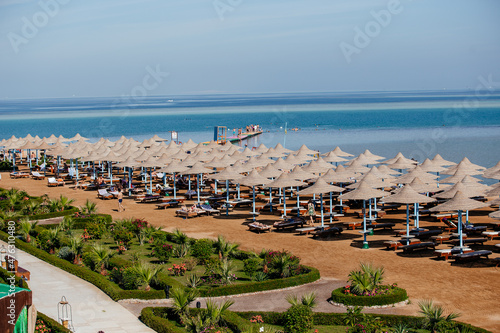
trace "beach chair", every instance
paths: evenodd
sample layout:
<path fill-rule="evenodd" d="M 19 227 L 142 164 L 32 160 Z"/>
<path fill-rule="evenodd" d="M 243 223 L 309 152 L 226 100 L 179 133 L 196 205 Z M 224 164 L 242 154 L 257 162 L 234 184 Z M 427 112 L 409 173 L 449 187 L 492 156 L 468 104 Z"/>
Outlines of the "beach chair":
<path fill-rule="evenodd" d="M 172 200 L 165 202 L 156 205 L 157 209 L 162 209 L 174 207 L 178 207 L 178 206 L 180 203 L 180 201 Z"/>
<path fill-rule="evenodd" d="M 404 243 L 400 241 L 402 240 L 388 240 L 390 241 L 385 241 L 384 244 L 387 248 L 387 249 L 391 249 L 396 250 L 400 247 L 407 244 L 402 244 Z M 410 240 L 409 238 L 410 244 L 414 244 L 422 242 L 420 240 L 415 238 L 411 238 Z"/>
<path fill-rule="evenodd" d="M 37 180 L 41 180 L 45 179 L 45 176 L 36 171 L 32 171 L 31 175 L 33 179 Z"/>
<path fill-rule="evenodd" d="M 221 215 L 220 214 L 220 210 L 216 209 L 214 209 L 211 205 L 207 204 L 203 204 L 199 206 L 201 207 L 200 208 L 207 212 L 208 215 L 215 214 Z"/>
<path fill-rule="evenodd" d="M 415 243 L 401 246 L 400 249 L 402 249 L 404 254 L 405 253 L 412 252 L 416 250 L 425 250 L 430 249 L 435 250 L 435 248 L 436 244 L 433 242 L 421 242 L 419 243 Z"/>
<path fill-rule="evenodd" d="M 482 235 L 487 237 L 491 240 L 494 240 L 492 239 L 498 236 L 500 236 L 500 231 L 484 231 L 483 230 Z"/>
<path fill-rule="evenodd" d="M 469 233 L 473 234 L 476 233 L 478 234 L 486 230 L 487 228 L 487 226 L 475 226 L 471 224 L 468 224 L 462 223 L 463 229 L 463 231 Z"/>
<path fill-rule="evenodd" d="M 484 257 L 488 260 L 488 256 L 492 254 L 492 251 L 486 250 L 478 250 L 480 251 L 476 251 L 465 253 L 457 254 L 454 256 L 455 260 L 455 262 L 459 262 L 468 261 L 478 260 L 482 257 Z"/>
<path fill-rule="evenodd" d="M 48 185 L 49 187 L 58 186 L 62 186 L 64 185 L 64 181 L 61 179 L 56 179 L 55 177 L 51 177 L 49 178 L 48 179 Z"/>
<path fill-rule="evenodd" d="M 312 238 L 328 238 L 332 236 L 340 236 L 343 230 L 343 228 L 338 226 L 332 226 L 328 228 L 321 228 L 318 230 L 311 232 Z"/>
<path fill-rule="evenodd" d="M 450 232 L 457 231 L 458 228 L 457 225 L 450 220 L 446 218 L 441 219 L 441 220 L 447 227 L 444 228 L 444 230 Z"/>
<path fill-rule="evenodd" d="M 287 228 L 295 229 L 299 227 L 303 227 L 305 222 L 304 218 L 300 217 L 296 217 L 294 218 L 290 218 L 283 221 L 276 222 L 272 225 L 277 231 L 284 230 Z"/>
<path fill-rule="evenodd" d="M 272 227 L 268 225 L 263 224 L 258 222 L 254 222 L 247 225 L 250 231 L 255 231 L 260 234 L 261 232 L 270 231 Z"/>
<path fill-rule="evenodd" d="M 388 222 L 386 223 L 379 223 L 374 221 L 373 223 L 367 224 L 367 228 L 372 228 L 373 230 L 378 229 L 388 229 L 392 230 L 392 229 L 395 225 L 395 223 Z"/>
<path fill-rule="evenodd" d="M 419 231 L 415 231 L 413 230 L 409 233 L 414 236 L 416 237 L 414 238 L 425 239 L 429 239 L 430 237 L 439 235 L 443 232 L 440 230 L 435 230 Z"/>
<path fill-rule="evenodd" d="M 105 189 L 98 189 L 98 192 L 97 197 L 103 199 L 112 199 L 114 196 Z"/>
<path fill-rule="evenodd" d="M 487 238 L 465 238 L 467 239 L 462 239 L 462 243 L 465 244 L 471 244 L 476 245 L 480 244 L 483 245 L 487 240 Z M 455 239 L 451 242 L 458 245 L 460 242 L 460 240 L 459 239 Z"/>

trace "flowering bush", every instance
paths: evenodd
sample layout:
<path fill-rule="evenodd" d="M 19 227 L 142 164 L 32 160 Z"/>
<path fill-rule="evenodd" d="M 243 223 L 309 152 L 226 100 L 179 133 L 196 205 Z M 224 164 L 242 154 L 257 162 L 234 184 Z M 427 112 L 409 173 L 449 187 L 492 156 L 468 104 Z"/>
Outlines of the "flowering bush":
<path fill-rule="evenodd" d="M 84 229 L 84 231 L 82 235 L 81 234 L 82 241 L 86 241 L 92 238 L 89 234 L 87 230 L 88 229 Z"/>
<path fill-rule="evenodd" d="M 344 294 L 351 296 L 375 296 L 388 295 L 392 294 L 397 286 L 397 284 L 395 284 L 388 286 L 384 285 L 380 285 L 369 291 L 365 291 L 360 294 L 354 292 L 353 287 L 350 285 L 346 285 L 342 290 Z"/>
<path fill-rule="evenodd" d="M 51 331 L 51 329 L 47 327 L 43 320 L 39 319 L 37 319 L 35 326 L 35 333 L 50 333 Z"/>
<path fill-rule="evenodd" d="M 171 245 L 167 244 L 163 244 L 160 242 L 155 242 L 151 255 L 152 256 L 156 257 L 159 261 L 166 262 L 170 259 L 173 253 L 173 248 Z"/>
<path fill-rule="evenodd" d="M 179 264 L 181 265 L 173 264 L 173 266 L 169 268 L 168 267 L 168 271 L 172 272 L 175 276 L 183 276 L 185 273 L 187 269 L 186 270 L 185 264 Z"/>
<path fill-rule="evenodd" d="M 255 323 L 262 323 L 264 322 L 262 318 L 262 316 L 258 315 L 253 316 L 250 320 L 250 322 Z"/>
<path fill-rule="evenodd" d="M 123 242 L 119 242 L 117 250 L 119 254 L 123 254 L 127 249 L 124 245 Z"/>

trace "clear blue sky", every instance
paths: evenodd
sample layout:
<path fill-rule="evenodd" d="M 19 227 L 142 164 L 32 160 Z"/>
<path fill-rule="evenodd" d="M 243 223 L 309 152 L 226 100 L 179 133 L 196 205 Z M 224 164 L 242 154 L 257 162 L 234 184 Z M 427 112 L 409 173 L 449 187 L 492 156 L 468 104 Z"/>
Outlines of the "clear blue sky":
<path fill-rule="evenodd" d="M 23 98 L 89 96 L 115 96 L 146 91 L 148 95 L 164 95 L 222 93 L 309 92 L 377 90 L 465 89 L 477 87 L 479 76 L 492 75 L 493 81 L 500 82 L 500 0 L 403 0 L 398 1 L 334 0 L 186 0 L 178 1 L 156 0 L 36 0 L 0 0 L 0 98 Z M 168 77 L 161 76 L 159 83 L 149 76 L 147 68 L 169 73 Z M 355 40 L 357 28 L 371 33 L 370 41 Z M 390 22 L 377 23 L 373 13 L 390 13 Z M 47 4 L 45 9 L 39 3 Z"/>

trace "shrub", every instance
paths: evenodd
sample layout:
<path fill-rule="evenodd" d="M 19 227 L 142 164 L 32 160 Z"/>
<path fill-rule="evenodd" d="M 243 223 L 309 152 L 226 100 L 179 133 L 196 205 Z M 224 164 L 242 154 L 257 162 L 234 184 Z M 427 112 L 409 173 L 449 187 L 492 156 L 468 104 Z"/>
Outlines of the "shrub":
<path fill-rule="evenodd" d="M 45 327 L 49 329 L 51 333 L 71 333 L 71 331 L 70 330 L 65 328 L 60 324 L 51 318 L 40 312 L 37 312 L 37 322 L 36 326 L 40 325 L 39 324 L 39 321 L 41 321 Z M 36 330 L 35 328 L 35 332 L 37 332 Z"/>
<path fill-rule="evenodd" d="M 113 233 L 113 238 L 118 245 L 121 241 L 125 247 L 128 248 L 130 244 L 130 243 L 134 237 L 134 235 L 130 231 L 123 229 L 118 229 L 120 230 L 115 230 Z"/>
<path fill-rule="evenodd" d="M 74 257 L 74 254 L 70 247 L 66 246 L 62 247 L 61 247 L 58 252 L 58 257 L 65 260 L 69 261 L 73 261 Z"/>
<path fill-rule="evenodd" d="M 151 255 L 157 258 L 159 261 L 164 262 L 168 262 L 171 257 L 173 253 L 173 248 L 171 245 L 162 243 L 157 241 L 154 245 L 153 248 Z"/>
<path fill-rule="evenodd" d="M 262 268 L 261 262 L 262 261 L 257 258 L 248 258 L 250 259 L 243 260 L 244 265 L 243 270 L 247 276 L 252 277 L 254 276 L 256 272 L 261 270 Z"/>
<path fill-rule="evenodd" d="M 103 235 L 106 230 L 106 228 L 104 224 L 101 224 L 96 222 L 92 222 L 87 224 L 86 230 L 91 239 L 101 239 Z"/>
<path fill-rule="evenodd" d="M 305 333 L 313 327 L 313 315 L 312 310 L 308 307 L 301 304 L 290 306 L 290 308 L 283 314 L 284 325 L 284 329 L 286 333 Z"/>
<path fill-rule="evenodd" d="M 345 287 L 338 288 L 332 291 L 332 301 L 336 303 L 341 303 L 346 305 L 369 306 L 385 305 L 390 304 L 398 303 L 404 301 L 408 298 L 406 290 L 398 287 L 388 286 L 380 286 L 380 288 L 387 289 L 391 288 L 391 293 L 382 295 L 370 296 L 358 296 L 355 294 L 349 293 L 345 294 Z"/>
<path fill-rule="evenodd" d="M 211 240 L 207 239 L 199 239 L 193 244 L 192 249 L 192 255 L 198 259 L 203 262 L 211 257 L 211 256 L 213 252 L 213 243 Z"/>
<path fill-rule="evenodd" d="M 191 271 L 197 266 L 198 262 L 198 260 L 197 259 L 193 257 L 188 257 L 183 263 L 185 266 L 187 271 Z"/>

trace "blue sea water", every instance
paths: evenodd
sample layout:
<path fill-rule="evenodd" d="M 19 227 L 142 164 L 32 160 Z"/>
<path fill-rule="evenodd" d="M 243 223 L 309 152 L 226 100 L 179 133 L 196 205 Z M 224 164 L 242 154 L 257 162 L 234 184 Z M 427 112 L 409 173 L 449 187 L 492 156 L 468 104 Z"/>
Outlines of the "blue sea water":
<path fill-rule="evenodd" d="M 104 137 L 114 140 L 122 135 L 142 140 L 156 134 L 170 139 L 170 131 L 177 131 L 182 142 L 190 138 L 197 142 L 213 139 L 213 126 L 227 126 L 230 135 L 233 128 L 239 128 L 251 124 L 258 124 L 264 129 L 265 133 L 246 142 L 250 147 L 263 143 L 268 146 L 273 146 L 278 142 L 291 149 L 297 149 L 303 144 L 322 153 L 328 151 L 339 145 L 345 151 L 358 154 L 367 149 L 379 155 L 393 157 L 399 150 L 406 156 L 422 161 L 439 153 L 445 158 L 458 162 L 465 156 L 475 163 L 490 167 L 500 160 L 500 93 L 494 92 L 477 96 L 472 91 L 442 92 L 423 92 L 310 93 L 292 94 L 170 96 L 150 96 L 137 101 L 123 98 L 87 98 L 20 100 L 0 100 L 0 139 L 15 136 L 37 135 L 41 137 L 53 134 L 69 137 L 78 133 L 93 140 Z"/>

